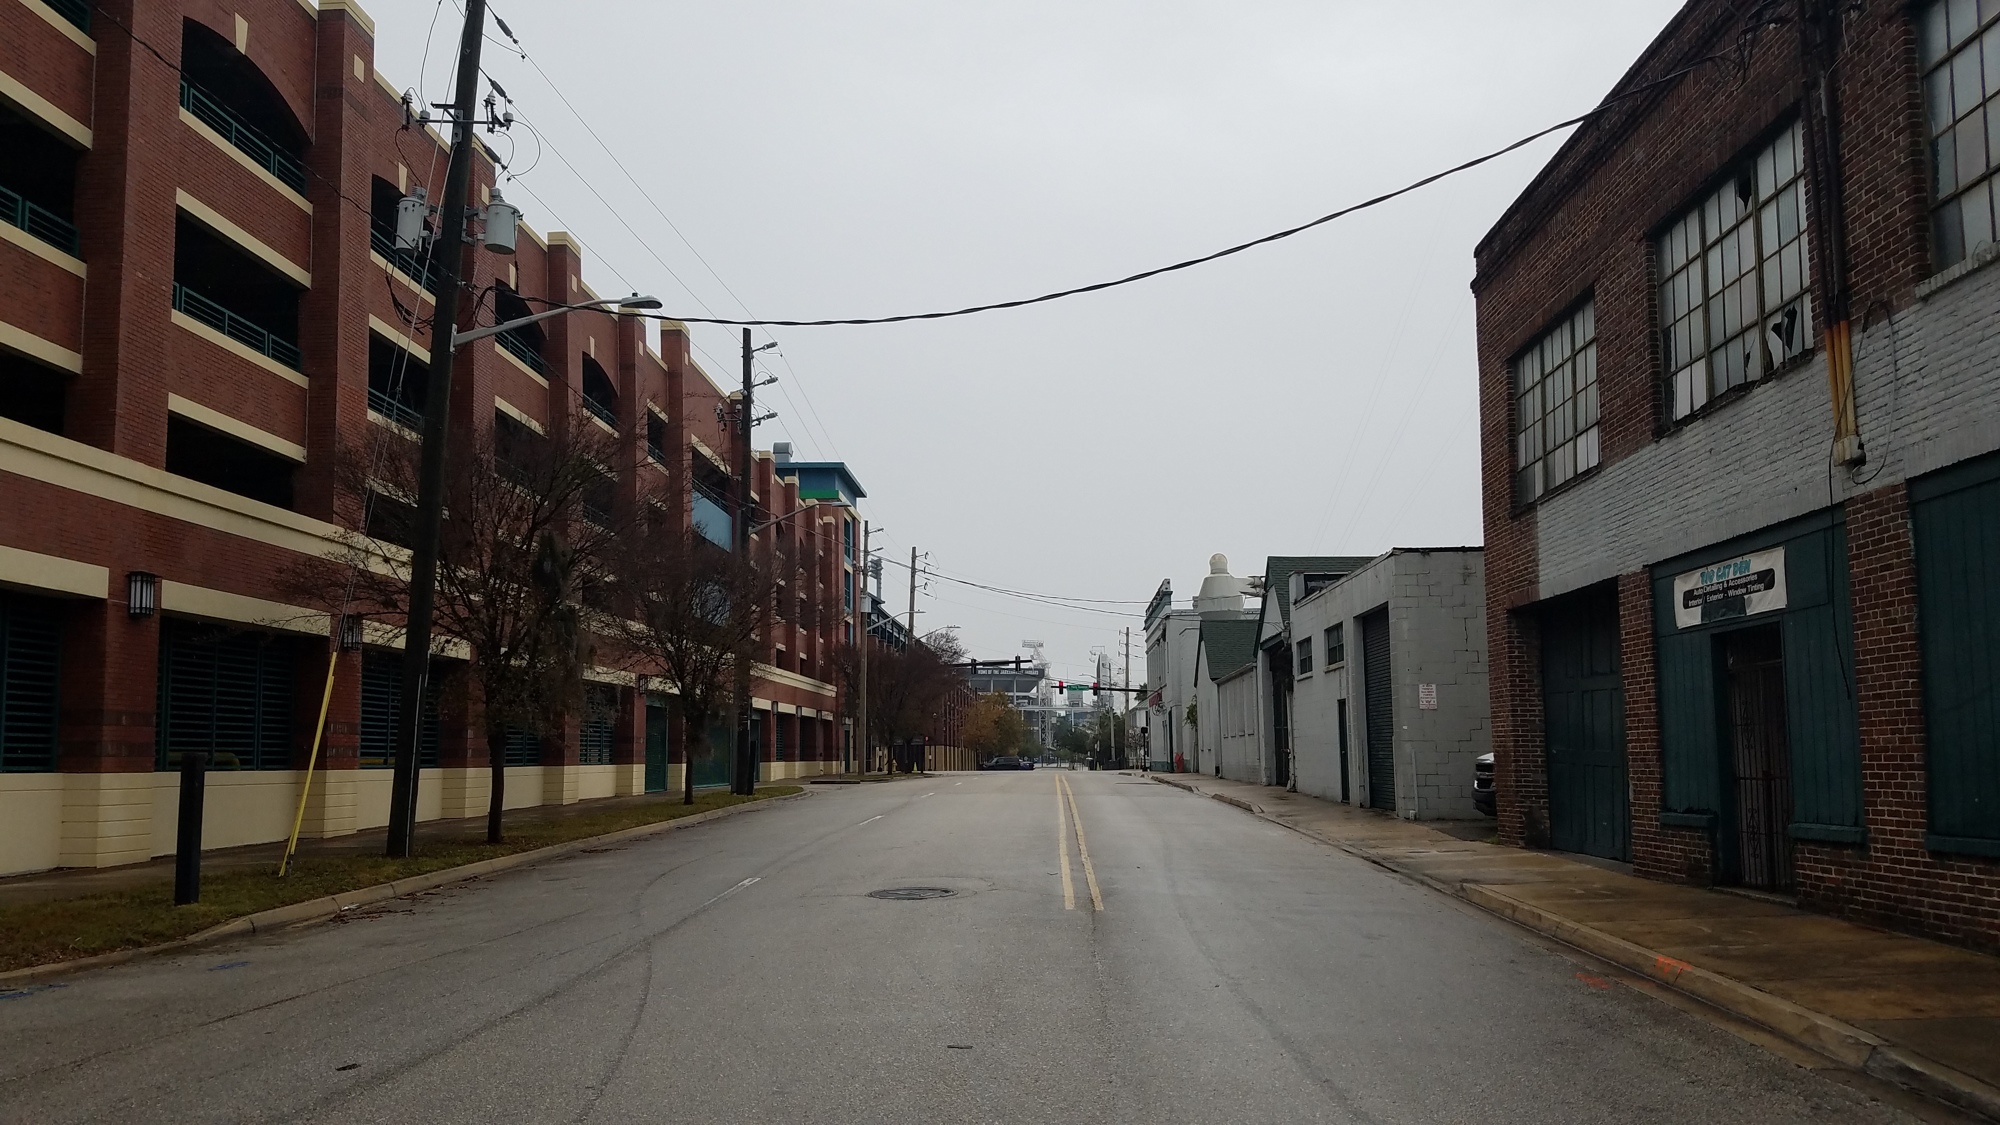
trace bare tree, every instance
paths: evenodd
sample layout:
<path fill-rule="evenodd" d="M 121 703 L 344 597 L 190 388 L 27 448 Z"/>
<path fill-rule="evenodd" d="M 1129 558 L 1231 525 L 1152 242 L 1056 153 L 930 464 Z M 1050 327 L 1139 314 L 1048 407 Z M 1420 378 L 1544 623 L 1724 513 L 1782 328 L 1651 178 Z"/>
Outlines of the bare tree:
<path fill-rule="evenodd" d="M 912 642 L 901 650 L 871 637 L 868 660 L 869 691 L 868 726 L 874 740 L 888 746 L 926 734 L 943 712 L 950 695 L 964 684 L 963 671 L 952 666 L 965 660 L 965 650 L 954 634 L 942 632 Z M 836 658 L 846 697 L 851 700 L 858 692 L 858 648 L 846 645 Z"/>
<path fill-rule="evenodd" d="M 548 437 L 517 424 L 475 430 L 448 460 L 444 519 L 434 600 L 434 629 L 439 653 L 456 641 L 470 650 L 464 675 L 478 696 L 491 776 L 487 829 L 489 843 L 503 839 L 506 751 L 510 727 L 541 737 L 559 736 L 582 700 L 582 668 L 593 660 L 583 616 L 607 586 L 613 549 L 619 539 L 615 509 L 614 446 L 587 427 L 569 426 Z M 360 504 L 359 526 L 331 554 L 295 565 L 280 581 L 298 597 L 333 604 L 400 630 L 408 615 L 410 569 L 407 543 L 418 471 L 417 445 L 391 439 L 375 451 L 346 451 L 337 469 L 345 494 Z"/>
<path fill-rule="evenodd" d="M 744 557 L 716 544 L 669 513 L 657 510 L 632 525 L 618 554 L 619 612 L 601 628 L 623 651 L 628 667 L 661 682 L 677 695 L 684 731 L 683 802 L 693 803 L 694 749 L 716 717 L 730 713 L 740 691 L 769 645 L 768 637 L 778 618 L 776 608 L 792 584 L 781 581 L 780 566 L 769 557 Z"/>

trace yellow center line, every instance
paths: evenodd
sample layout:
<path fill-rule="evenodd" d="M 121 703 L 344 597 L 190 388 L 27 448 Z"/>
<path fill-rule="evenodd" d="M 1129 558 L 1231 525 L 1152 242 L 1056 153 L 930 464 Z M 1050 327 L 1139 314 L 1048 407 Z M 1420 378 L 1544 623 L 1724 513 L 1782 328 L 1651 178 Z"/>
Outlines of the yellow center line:
<path fill-rule="evenodd" d="M 1056 803 L 1058 812 L 1057 841 L 1065 910 L 1073 910 L 1075 906 L 1075 898 L 1068 852 L 1066 814 L 1063 797 L 1061 776 L 1056 776 Z"/>
<path fill-rule="evenodd" d="M 1070 816 L 1075 828 L 1078 849 L 1094 910 L 1101 912 L 1104 908 L 1100 891 L 1088 850 L 1080 814 L 1073 795 L 1073 789 L 1064 777 L 1057 775 L 1062 789 L 1068 796 Z"/>

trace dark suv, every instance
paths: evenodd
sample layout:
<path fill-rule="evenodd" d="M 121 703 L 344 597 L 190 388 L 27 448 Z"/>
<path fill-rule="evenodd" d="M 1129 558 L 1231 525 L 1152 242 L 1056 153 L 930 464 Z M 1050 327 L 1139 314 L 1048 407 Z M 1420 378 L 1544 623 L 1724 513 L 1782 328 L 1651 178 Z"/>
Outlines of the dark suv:
<path fill-rule="evenodd" d="M 1012 756 L 998 756 L 987 761 L 981 768 L 988 770 L 1031 770 L 1035 768 L 1035 762 L 1031 759 Z"/>
<path fill-rule="evenodd" d="M 1487 816 L 1496 816 L 1495 789 L 1495 755 L 1489 752 L 1475 758 L 1475 771 L 1473 785 L 1473 802 L 1477 810 Z"/>

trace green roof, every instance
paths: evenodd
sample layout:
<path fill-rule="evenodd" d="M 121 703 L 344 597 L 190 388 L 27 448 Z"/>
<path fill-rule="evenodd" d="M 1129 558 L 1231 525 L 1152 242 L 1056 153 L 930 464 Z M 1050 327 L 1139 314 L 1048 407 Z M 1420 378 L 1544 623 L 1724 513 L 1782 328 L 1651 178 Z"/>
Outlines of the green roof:
<path fill-rule="evenodd" d="M 1256 643 L 1259 627 L 1255 620 L 1230 619 L 1226 620 L 1204 620 L 1200 625 L 1199 643 L 1207 650 L 1210 680 L 1219 680 L 1253 662 L 1256 656 Z"/>
<path fill-rule="evenodd" d="M 1267 559 L 1265 571 L 1266 608 L 1274 601 L 1278 607 L 1283 629 L 1290 630 L 1290 577 L 1298 572 L 1333 574 L 1346 576 L 1372 560 L 1373 556 L 1360 557 L 1348 556 L 1272 556 Z M 1260 613 L 1260 617 L 1267 616 L 1267 610 Z"/>

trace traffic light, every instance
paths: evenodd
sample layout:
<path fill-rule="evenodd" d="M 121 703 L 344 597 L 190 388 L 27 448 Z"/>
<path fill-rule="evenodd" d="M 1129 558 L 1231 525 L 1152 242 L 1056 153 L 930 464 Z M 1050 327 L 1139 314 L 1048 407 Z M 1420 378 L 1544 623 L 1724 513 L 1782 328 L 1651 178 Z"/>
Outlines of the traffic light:
<path fill-rule="evenodd" d="M 1066 691 L 1065 682 L 1066 681 L 1058 680 L 1056 685 L 1059 693 Z"/>
<path fill-rule="evenodd" d="M 1093 698 L 1098 700 L 1102 699 L 1101 685 L 1097 682 L 1092 682 L 1092 688 Z"/>

